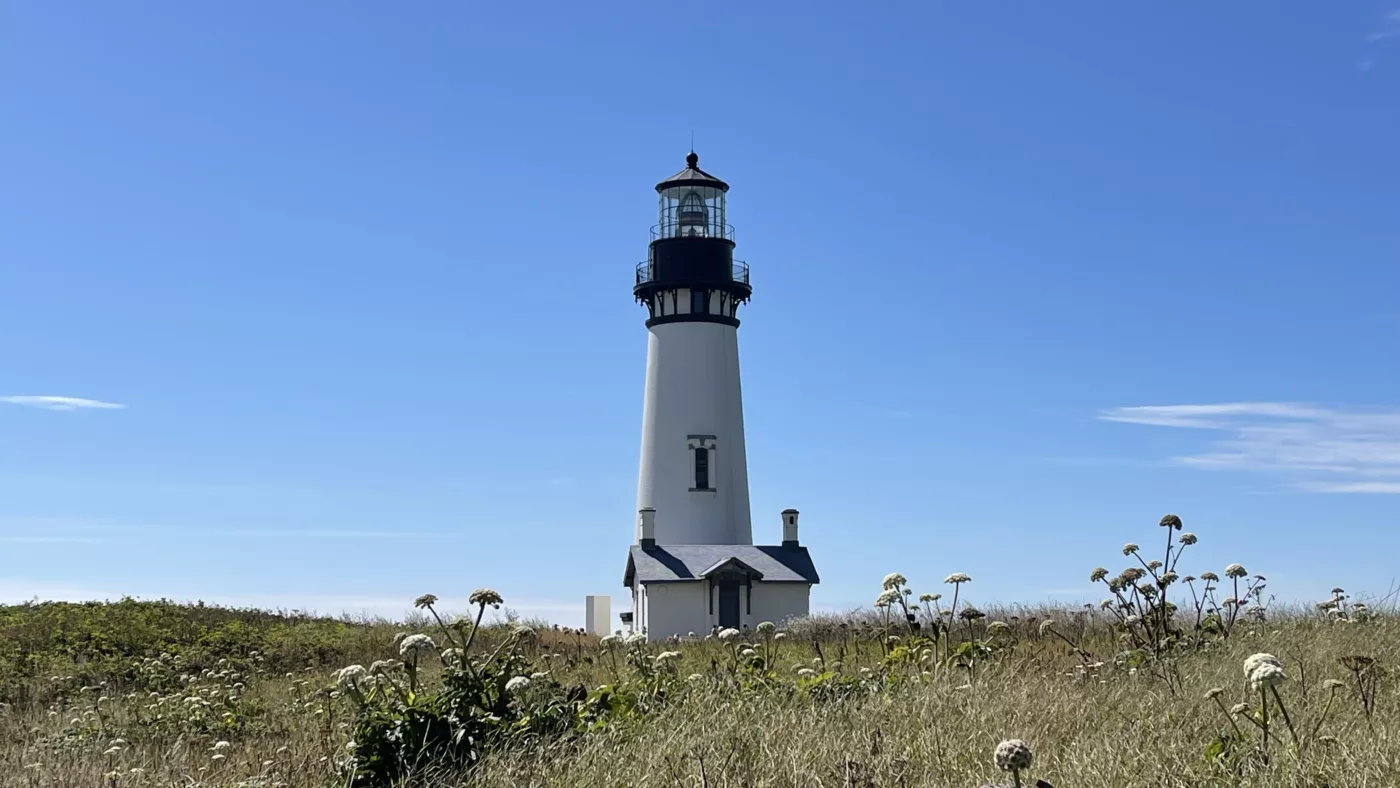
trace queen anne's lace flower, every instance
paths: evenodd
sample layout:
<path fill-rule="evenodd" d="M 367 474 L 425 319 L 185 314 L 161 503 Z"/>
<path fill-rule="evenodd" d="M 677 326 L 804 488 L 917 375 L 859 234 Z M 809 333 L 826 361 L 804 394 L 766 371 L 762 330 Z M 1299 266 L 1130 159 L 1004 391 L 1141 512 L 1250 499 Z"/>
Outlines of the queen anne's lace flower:
<path fill-rule="evenodd" d="M 1029 768 L 1033 759 L 1033 754 L 1028 744 L 1021 740 L 1014 739 L 1004 741 L 997 745 L 994 752 L 994 762 L 998 769 L 1003 771 L 1018 772 Z"/>
<path fill-rule="evenodd" d="M 353 664 L 343 668 L 336 672 L 335 677 L 337 683 L 343 686 L 353 684 L 354 681 L 366 675 L 368 671 L 361 665 Z"/>
<path fill-rule="evenodd" d="M 400 655 L 404 656 L 421 651 L 429 651 L 436 650 L 436 645 L 430 636 L 423 634 L 415 634 L 405 637 L 400 644 Z"/>
<path fill-rule="evenodd" d="M 481 588 L 474 591 L 469 597 L 469 603 L 473 605 L 486 606 L 488 605 L 494 608 L 498 608 L 503 603 L 503 599 L 499 593 L 494 590 L 487 588 Z"/>
<path fill-rule="evenodd" d="M 720 640 L 727 641 L 738 638 L 740 634 L 739 630 L 732 628 L 724 628 L 719 631 L 718 636 Z"/>
<path fill-rule="evenodd" d="M 876 599 L 875 606 L 888 606 L 899 600 L 900 596 L 899 591 L 892 589 L 887 589 L 879 594 Z"/>
<path fill-rule="evenodd" d="M 1249 676 L 1251 688 L 1255 691 L 1260 691 L 1266 688 L 1276 687 L 1284 682 L 1286 677 L 1282 668 L 1275 664 L 1266 663 L 1258 666 Z"/>
<path fill-rule="evenodd" d="M 957 584 L 971 582 L 971 577 L 964 573 L 959 572 L 948 575 L 945 579 L 944 582 L 948 584 Z"/>
<path fill-rule="evenodd" d="M 770 621 L 762 621 L 756 627 L 756 631 L 762 634 L 772 633 L 777 629 L 774 623 Z"/>
<path fill-rule="evenodd" d="M 902 574 L 895 572 L 886 575 L 882 582 L 882 588 L 887 590 L 892 589 L 896 589 L 906 584 L 906 579 Z"/>
<path fill-rule="evenodd" d="M 1260 665 L 1269 664 L 1276 666 L 1281 667 L 1281 663 L 1276 656 L 1269 653 L 1262 652 L 1253 654 L 1245 659 L 1242 666 L 1244 675 L 1248 678 Z"/>

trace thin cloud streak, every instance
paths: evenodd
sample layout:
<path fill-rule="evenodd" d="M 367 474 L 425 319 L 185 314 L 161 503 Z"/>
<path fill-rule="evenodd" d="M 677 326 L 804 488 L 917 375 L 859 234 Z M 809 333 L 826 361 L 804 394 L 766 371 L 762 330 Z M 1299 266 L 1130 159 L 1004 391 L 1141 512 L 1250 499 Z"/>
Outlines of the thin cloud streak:
<path fill-rule="evenodd" d="M 1226 436 L 1210 443 L 1207 451 L 1171 458 L 1173 464 L 1205 470 L 1251 471 L 1282 476 L 1293 488 L 1307 492 L 1363 494 L 1400 494 L 1400 410 L 1351 411 L 1287 402 L 1238 402 L 1230 403 L 1119 407 L 1101 411 L 1097 418 L 1111 422 L 1217 432 Z"/>
<path fill-rule="evenodd" d="M 0 397 L 0 402 L 17 405 L 56 411 L 69 411 L 89 409 L 124 409 L 127 405 L 84 398 L 49 395 L 13 395 Z"/>

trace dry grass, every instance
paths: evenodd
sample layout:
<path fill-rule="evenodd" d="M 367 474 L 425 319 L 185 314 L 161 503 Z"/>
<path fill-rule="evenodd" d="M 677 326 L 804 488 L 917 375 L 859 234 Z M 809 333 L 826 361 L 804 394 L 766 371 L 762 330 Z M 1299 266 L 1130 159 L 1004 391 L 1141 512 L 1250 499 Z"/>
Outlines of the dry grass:
<path fill-rule="evenodd" d="M 1372 719 L 1365 714 L 1341 657 L 1360 653 L 1389 666 L 1400 665 L 1400 623 L 1389 615 L 1364 623 L 1339 623 L 1296 611 L 1285 618 L 1243 627 L 1228 642 L 1171 658 L 1183 686 L 1176 694 L 1148 671 L 1132 671 L 1111 661 L 1120 647 L 1102 618 L 1084 622 L 1083 646 L 1106 665 L 1085 678 L 1074 668 L 1082 662 L 1064 643 L 1040 636 L 1025 616 L 1015 634 L 1017 644 L 980 663 L 972 680 L 964 670 L 906 663 L 883 669 L 890 680 L 868 679 L 859 694 L 824 700 L 792 689 L 793 664 L 811 660 L 813 647 L 792 637 L 782 642 L 775 688 L 745 689 L 725 678 L 725 651 L 716 643 L 686 644 L 669 700 L 653 715 L 622 718 L 603 729 L 493 752 L 474 776 L 439 775 L 414 781 L 423 785 L 537 786 L 979 786 L 996 778 L 990 751 L 1003 738 L 1024 738 L 1037 753 L 1031 776 L 1066 787 L 1215 786 L 1390 788 L 1400 784 L 1400 747 L 1392 738 L 1400 722 L 1400 705 L 1391 683 L 1383 683 Z M 81 693 L 81 682 L 37 675 L 0 710 L 0 784 L 7 786 L 224 786 L 306 788 L 339 784 L 335 767 L 344 756 L 352 710 L 346 699 L 332 696 L 334 663 L 287 673 L 262 657 L 240 670 L 209 666 L 209 673 L 179 691 L 141 688 L 144 678 L 111 670 L 104 686 Z M 1303 744 L 1289 747 L 1287 731 L 1275 722 L 1269 765 L 1251 755 L 1228 767 L 1205 757 L 1206 747 L 1232 724 L 1205 692 L 1223 686 L 1225 705 L 1258 701 L 1245 687 L 1240 665 L 1245 657 L 1263 650 L 1280 656 L 1291 681 L 1281 690 Z M 530 645 L 535 664 L 565 685 L 627 681 L 627 671 L 579 639 L 563 638 Z M 828 660 L 841 658 L 843 675 L 881 675 L 882 647 L 853 626 L 821 646 Z M 150 692 L 172 697 L 198 694 L 214 701 L 204 722 L 153 722 L 159 702 Z M 388 627 L 371 627 L 353 644 L 357 662 L 393 655 Z M 1327 704 L 1329 677 L 1346 681 L 1317 737 L 1310 732 Z M 1038 612 L 1068 622 L 1079 611 Z"/>

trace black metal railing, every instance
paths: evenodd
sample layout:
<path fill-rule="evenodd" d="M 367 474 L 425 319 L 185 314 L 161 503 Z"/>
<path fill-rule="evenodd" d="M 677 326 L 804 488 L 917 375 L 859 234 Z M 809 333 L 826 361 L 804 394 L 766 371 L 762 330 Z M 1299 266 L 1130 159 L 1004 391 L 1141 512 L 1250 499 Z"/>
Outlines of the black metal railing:
<path fill-rule="evenodd" d="M 650 233 L 652 241 L 664 239 L 692 237 L 707 238 L 718 238 L 733 241 L 735 232 L 732 225 L 706 220 L 685 221 L 678 219 L 651 226 Z"/>
<path fill-rule="evenodd" d="M 635 272 L 637 285 L 648 283 L 656 280 L 656 265 L 650 261 L 643 261 L 637 265 Z M 731 274 L 732 281 L 750 284 L 750 274 L 748 265 L 742 261 L 732 261 Z"/>

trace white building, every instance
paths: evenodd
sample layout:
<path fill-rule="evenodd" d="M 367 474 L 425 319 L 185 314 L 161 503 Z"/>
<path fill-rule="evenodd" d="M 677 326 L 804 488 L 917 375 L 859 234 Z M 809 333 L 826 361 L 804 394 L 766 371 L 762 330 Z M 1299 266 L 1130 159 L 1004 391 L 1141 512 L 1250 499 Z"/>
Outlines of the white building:
<path fill-rule="evenodd" d="M 737 338 L 738 310 L 751 296 L 747 264 L 734 260 L 733 228 L 726 223 L 727 184 L 698 168 L 698 156 L 691 152 L 684 170 L 658 184 L 660 222 L 653 228 L 648 259 L 637 267 L 634 297 L 647 307 L 649 333 L 638 489 L 638 520 L 623 582 L 632 595 L 632 611 L 621 614 L 624 623 L 654 639 L 781 620 L 808 614 L 810 586 L 820 581 L 807 550 L 798 543 L 796 510 L 784 510 L 782 544 L 754 546 L 751 526 Z"/>

